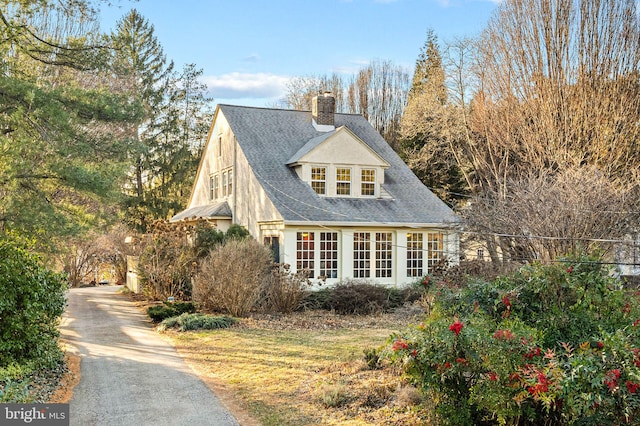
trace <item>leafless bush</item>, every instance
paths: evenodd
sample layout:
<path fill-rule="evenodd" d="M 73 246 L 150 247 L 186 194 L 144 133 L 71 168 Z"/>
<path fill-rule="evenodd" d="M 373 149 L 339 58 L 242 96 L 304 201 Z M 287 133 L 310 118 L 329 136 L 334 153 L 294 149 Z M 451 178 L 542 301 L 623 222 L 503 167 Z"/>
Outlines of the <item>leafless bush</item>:
<path fill-rule="evenodd" d="M 556 173 L 539 173 L 512 180 L 506 193 L 487 191 L 482 197 L 476 197 L 463 213 L 469 228 L 476 231 L 480 237 L 486 235 L 494 238 L 506 260 L 553 260 L 560 256 L 586 249 L 608 249 L 606 242 L 612 239 L 620 239 L 633 232 L 639 218 L 640 199 L 637 184 L 612 181 L 594 166 L 573 167 Z"/>
<path fill-rule="evenodd" d="M 207 310 L 226 312 L 233 316 L 245 316 L 257 305 L 264 293 L 266 279 L 269 278 L 269 268 L 271 264 L 271 254 L 269 249 L 265 246 L 252 239 L 240 240 L 231 239 L 212 250 L 210 254 L 200 265 L 200 271 L 195 280 L 193 296 L 195 301 Z"/>
<path fill-rule="evenodd" d="M 155 299 L 163 299 L 172 296 L 188 301 L 191 297 L 191 279 L 195 266 L 195 259 L 192 250 L 187 241 L 187 235 L 182 226 L 158 220 L 154 225 L 153 232 L 144 243 L 144 246 L 138 267 L 139 274 L 141 279 L 143 292 L 148 296 Z"/>
<path fill-rule="evenodd" d="M 268 311 L 272 311 L 284 313 L 289 313 L 299 308 L 307 293 L 308 288 L 311 284 L 309 280 L 309 271 L 305 270 L 292 273 L 288 264 L 282 265 L 279 264 L 274 266 L 273 270 L 265 287 L 265 307 Z"/>

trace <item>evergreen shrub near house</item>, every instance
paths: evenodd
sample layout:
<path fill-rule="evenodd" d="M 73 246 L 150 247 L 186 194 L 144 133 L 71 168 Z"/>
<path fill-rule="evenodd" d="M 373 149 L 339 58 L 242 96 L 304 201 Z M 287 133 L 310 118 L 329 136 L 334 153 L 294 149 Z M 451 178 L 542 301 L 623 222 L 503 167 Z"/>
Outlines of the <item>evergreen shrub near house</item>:
<path fill-rule="evenodd" d="M 28 245 L 22 241 L 7 235 L 0 235 L 0 288 L 2 292 L 0 299 L 0 369 L 13 364 L 29 365 L 33 368 L 52 368 L 62 360 L 62 353 L 58 345 L 58 328 L 59 320 L 64 310 L 67 285 L 62 275 L 53 272 L 43 266 L 38 258 L 28 250 Z"/>
<path fill-rule="evenodd" d="M 523 267 L 517 272 L 491 281 L 473 280 L 462 282 L 429 281 L 427 301 L 429 314 L 422 323 L 393 335 L 384 351 L 394 363 L 401 365 L 414 384 L 424 391 L 435 406 L 433 423 L 454 425 L 503 424 L 613 425 L 637 422 L 640 418 L 640 308 L 637 294 L 624 289 L 595 256 L 580 255 L 549 266 L 535 265 Z"/>
<path fill-rule="evenodd" d="M 227 328 L 238 322 L 235 318 L 224 316 L 215 316 L 199 313 L 183 313 L 183 314 L 166 319 L 161 322 L 160 327 L 161 331 L 171 328 L 181 331 L 200 330 L 210 330 Z"/>
<path fill-rule="evenodd" d="M 160 322 L 168 318 L 175 317 L 185 313 L 196 313 L 196 307 L 193 302 L 171 302 L 165 301 L 162 305 L 152 306 L 147 309 L 147 313 L 153 322 Z"/>

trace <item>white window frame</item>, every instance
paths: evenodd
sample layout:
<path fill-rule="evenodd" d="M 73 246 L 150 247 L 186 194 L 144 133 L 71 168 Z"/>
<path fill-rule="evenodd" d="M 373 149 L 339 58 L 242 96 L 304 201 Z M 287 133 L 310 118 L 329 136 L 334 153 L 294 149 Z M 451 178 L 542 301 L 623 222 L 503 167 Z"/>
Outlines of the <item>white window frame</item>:
<path fill-rule="evenodd" d="M 354 232 L 353 257 L 353 274 L 354 278 L 393 278 L 394 274 L 394 233 L 391 231 L 374 231 L 370 232 Z"/>
<path fill-rule="evenodd" d="M 338 232 L 320 231 L 319 258 L 319 272 L 318 276 L 328 278 L 338 278 L 339 262 L 339 237 Z"/>
<path fill-rule="evenodd" d="M 227 182 L 228 176 L 226 171 L 223 171 L 222 174 L 222 197 L 226 197 L 227 195 Z"/>
<path fill-rule="evenodd" d="M 425 255 L 424 246 L 424 233 L 420 232 L 414 233 L 407 233 L 407 268 L 406 272 L 407 276 L 412 278 L 421 277 L 424 275 L 424 259 Z"/>
<path fill-rule="evenodd" d="M 336 196 L 352 196 L 352 167 L 336 166 L 334 175 L 335 179 Z M 346 185 L 345 187 L 349 191 L 346 193 L 340 193 L 340 185 Z M 340 179 L 339 178 L 345 170 L 348 176 L 348 180 Z"/>
<path fill-rule="evenodd" d="M 377 190 L 376 180 L 377 176 L 377 172 L 375 168 L 361 168 L 360 171 L 360 195 L 364 197 L 375 197 Z M 365 194 L 365 187 L 369 188 L 370 186 L 372 189 L 372 193 L 368 194 L 369 193 Z M 372 178 L 372 180 L 365 180 L 365 172 L 371 172 L 371 174 L 366 176 L 368 178 Z"/>
<path fill-rule="evenodd" d="M 210 187 L 210 200 L 214 200 L 218 199 L 220 187 L 219 186 L 219 175 L 220 174 L 217 173 L 210 175 L 210 179 L 209 183 Z"/>
<path fill-rule="evenodd" d="M 296 234 L 296 271 L 309 270 L 310 274 L 309 278 L 315 278 L 315 231 L 298 231 Z"/>
<path fill-rule="evenodd" d="M 312 166 L 310 171 L 311 175 L 311 179 L 310 180 L 312 189 L 319 195 L 327 195 L 327 166 Z M 316 170 L 321 173 L 323 179 L 319 179 L 317 174 L 313 174 Z M 319 192 L 319 188 L 320 184 L 322 188 L 322 192 Z"/>
<path fill-rule="evenodd" d="M 354 232 L 353 255 L 353 274 L 354 278 L 371 278 L 371 232 Z"/>
<path fill-rule="evenodd" d="M 426 233 L 426 260 L 428 271 L 430 271 L 434 265 L 440 262 L 444 257 L 444 234 L 441 232 L 436 232 L 432 231 Z"/>

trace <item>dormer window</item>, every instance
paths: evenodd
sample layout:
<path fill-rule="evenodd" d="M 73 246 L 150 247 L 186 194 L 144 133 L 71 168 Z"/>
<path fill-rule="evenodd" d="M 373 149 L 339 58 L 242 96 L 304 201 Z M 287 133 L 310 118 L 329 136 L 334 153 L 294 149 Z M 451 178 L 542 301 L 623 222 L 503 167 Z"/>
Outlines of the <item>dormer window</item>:
<path fill-rule="evenodd" d="M 345 126 L 341 126 L 333 131 L 324 133 L 309 140 L 299 148 L 286 163 L 290 167 L 297 173 L 298 177 L 311 186 L 314 192 L 321 196 L 336 197 L 371 198 L 379 197 L 387 198 L 388 193 L 381 188 L 384 183 L 384 171 L 390 167 L 389 163 Z"/>
<path fill-rule="evenodd" d="M 375 196 L 376 171 L 375 169 L 361 169 L 361 196 Z"/>
<path fill-rule="evenodd" d="M 322 195 L 326 195 L 326 167 L 312 167 L 311 172 L 311 187 L 317 194 Z"/>
<path fill-rule="evenodd" d="M 336 168 L 336 195 L 351 195 L 351 168 Z"/>

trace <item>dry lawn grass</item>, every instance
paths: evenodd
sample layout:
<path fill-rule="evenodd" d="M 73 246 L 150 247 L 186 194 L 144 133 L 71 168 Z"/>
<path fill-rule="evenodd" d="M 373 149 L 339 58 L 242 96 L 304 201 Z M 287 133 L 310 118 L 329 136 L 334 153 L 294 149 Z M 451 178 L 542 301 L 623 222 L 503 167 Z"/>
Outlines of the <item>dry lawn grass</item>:
<path fill-rule="evenodd" d="M 249 413 L 261 425 L 414 425 L 424 423 L 425 414 L 419 394 L 405 384 L 399 371 L 389 367 L 377 370 L 369 370 L 364 360 L 364 349 L 381 346 L 392 332 L 400 330 L 411 321 L 407 316 L 383 315 L 372 317 L 348 317 L 313 311 L 276 317 L 267 316 L 244 319 L 237 325 L 229 329 L 203 332 L 166 333 L 186 361 L 207 381 L 224 394 L 223 401 Z M 249 419 L 241 424 L 251 424 Z"/>

